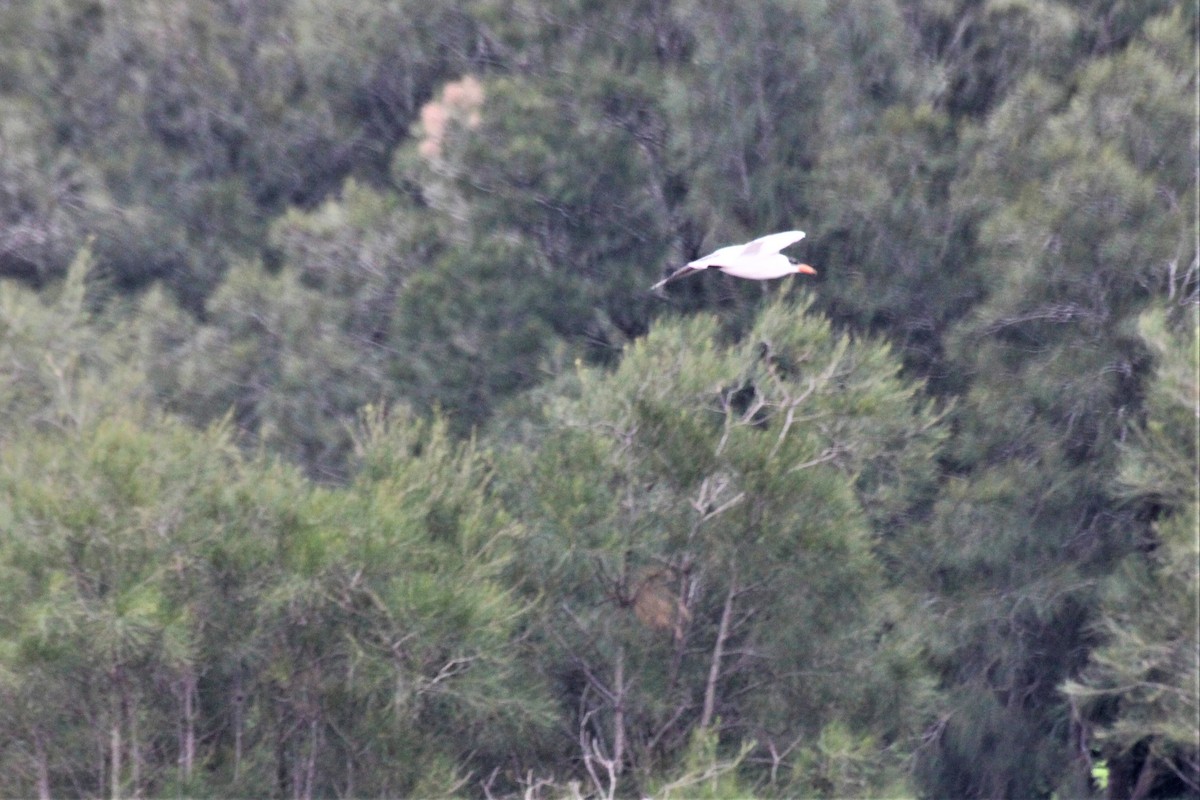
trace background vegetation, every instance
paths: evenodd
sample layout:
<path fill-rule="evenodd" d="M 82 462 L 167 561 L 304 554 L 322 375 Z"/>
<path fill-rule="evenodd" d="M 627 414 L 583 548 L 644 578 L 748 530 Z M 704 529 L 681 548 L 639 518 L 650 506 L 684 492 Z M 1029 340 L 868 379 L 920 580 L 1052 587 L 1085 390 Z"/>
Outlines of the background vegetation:
<path fill-rule="evenodd" d="M 1200 797 L 1197 611 L 1197 13 L 1195 4 L 1158 0 L 766 0 L 756 3 L 427 0 L 34 0 L 0 5 L 0 756 L 0 796 L 1050 797 Z M 664 270 L 721 245 L 795 227 L 810 234 L 795 250 L 821 274 L 762 286 L 706 274 L 648 294 Z"/>

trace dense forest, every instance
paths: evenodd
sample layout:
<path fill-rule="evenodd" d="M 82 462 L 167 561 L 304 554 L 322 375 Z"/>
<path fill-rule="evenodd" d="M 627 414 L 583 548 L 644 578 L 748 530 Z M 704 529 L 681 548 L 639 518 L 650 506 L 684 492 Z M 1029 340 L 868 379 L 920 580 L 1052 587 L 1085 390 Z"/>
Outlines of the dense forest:
<path fill-rule="evenodd" d="M 1180 0 L 627 0 L 24 0 L 0 6 L 0 797 L 1167 798 L 1200 798 L 1198 611 L 1197 4 Z M 710 271 L 648 291 L 668 270 L 721 246 L 792 228 L 809 234 L 789 251 L 819 272 L 760 284 Z"/>

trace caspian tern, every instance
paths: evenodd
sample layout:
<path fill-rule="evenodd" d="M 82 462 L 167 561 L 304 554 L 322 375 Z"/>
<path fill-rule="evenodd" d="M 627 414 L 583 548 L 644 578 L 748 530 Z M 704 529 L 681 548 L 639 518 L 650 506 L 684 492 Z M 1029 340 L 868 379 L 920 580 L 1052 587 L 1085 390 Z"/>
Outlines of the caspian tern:
<path fill-rule="evenodd" d="M 805 237 L 804 231 L 786 231 L 761 237 L 745 244 L 724 247 L 704 257 L 688 263 L 651 287 L 651 292 L 678 278 L 707 269 L 716 269 L 736 277 L 754 280 L 767 280 L 795 273 L 816 274 L 816 270 L 809 265 L 796 262 L 778 252 Z"/>

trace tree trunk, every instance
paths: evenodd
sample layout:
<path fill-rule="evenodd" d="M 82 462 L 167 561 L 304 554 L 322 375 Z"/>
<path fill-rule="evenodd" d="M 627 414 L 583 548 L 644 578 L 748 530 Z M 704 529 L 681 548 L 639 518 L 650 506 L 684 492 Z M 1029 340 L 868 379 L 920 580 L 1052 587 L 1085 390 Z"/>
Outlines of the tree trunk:
<path fill-rule="evenodd" d="M 624 645 L 620 645 L 617 654 L 614 679 L 614 695 L 615 699 L 613 743 L 613 757 L 616 773 L 620 774 L 624 759 L 624 752 L 626 748 L 626 724 L 625 715 L 626 697 L 625 674 L 625 654 Z"/>
<path fill-rule="evenodd" d="M 243 749 L 243 741 L 244 695 L 240 668 L 235 678 L 233 702 L 234 726 L 234 761 L 233 776 L 235 782 L 239 780 Z"/>
<path fill-rule="evenodd" d="M 1148 752 L 1144 760 L 1136 782 L 1130 795 L 1130 800 L 1143 800 L 1149 793 L 1153 785 L 1157 772 L 1153 757 Z"/>
<path fill-rule="evenodd" d="M 711 726 L 715 712 L 717 688 L 721 673 L 721 665 L 732 619 L 734 598 L 737 592 L 736 568 L 731 577 L 724 604 L 712 656 L 708 678 L 706 683 L 703 708 L 700 723 L 700 728 L 707 728 Z"/>
<path fill-rule="evenodd" d="M 132 702 L 127 693 L 122 692 L 122 710 L 126 717 L 129 730 L 129 741 L 131 776 L 131 788 L 133 797 L 138 798 L 142 797 L 141 786 L 141 781 L 143 761 L 143 755 L 140 748 L 140 742 L 136 703 Z"/>
<path fill-rule="evenodd" d="M 50 780 L 47 755 L 45 747 L 45 737 L 41 731 L 37 730 L 34 734 L 37 782 L 39 800 L 51 800 L 52 796 L 50 786 Z"/>
<path fill-rule="evenodd" d="M 196 677 L 193 669 L 190 664 L 185 670 L 181 683 L 183 723 L 182 727 L 180 747 L 180 765 L 182 781 L 186 784 L 191 780 L 195 761 L 196 739 L 195 704 L 197 685 Z M 237 758 L 240 752 L 235 755 L 235 777 L 238 767 Z M 235 740 L 238 736 L 239 732 L 235 734 Z"/>
<path fill-rule="evenodd" d="M 675 635 L 671 662 L 668 675 L 667 692 L 668 697 L 674 695 L 678 686 L 680 673 L 687 643 L 687 631 L 684 617 L 691 619 L 691 610 L 688 605 L 690 577 L 687 568 L 680 570 L 679 586 L 677 590 L 678 602 L 673 622 Z"/>
<path fill-rule="evenodd" d="M 302 800 L 312 800 L 314 791 L 316 764 L 320 735 L 319 720 L 315 717 L 310 720 L 309 731 L 309 746 L 306 758 Z"/>
<path fill-rule="evenodd" d="M 111 800 L 119 800 L 120 794 L 122 763 L 121 755 L 122 745 L 122 740 L 120 722 L 119 707 L 113 715 L 110 730 L 110 794 Z"/>
<path fill-rule="evenodd" d="M 123 750 L 125 746 L 122 728 L 123 722 L 130 713 L 129 695 L 122 666 L 115 666 L 110 673 L 109 689 L 112 695 L 112 703 L 110 713 L 109 748 L 110 765 L 110 795 L 113 800 L 119 800 L 122 788 L 124 763 L 123 758 Z"/>

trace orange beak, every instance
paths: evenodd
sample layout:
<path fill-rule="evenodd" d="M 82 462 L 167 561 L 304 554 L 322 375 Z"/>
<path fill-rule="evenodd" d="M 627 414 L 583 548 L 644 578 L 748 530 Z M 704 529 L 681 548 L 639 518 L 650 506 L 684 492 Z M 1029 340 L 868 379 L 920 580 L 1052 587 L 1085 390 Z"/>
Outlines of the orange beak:
<path fill-rule="evenodd" d="M 796 272 L 805 274 L 816 275 L 817 271 L 811 266 L 803 263 L 795 264 L 796 268 Z"/>

